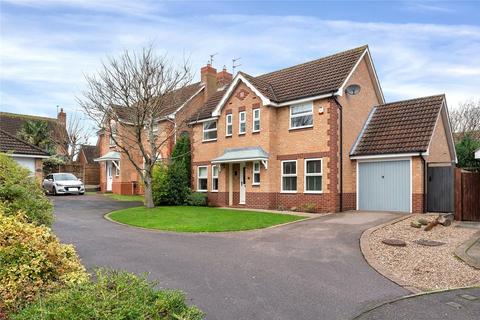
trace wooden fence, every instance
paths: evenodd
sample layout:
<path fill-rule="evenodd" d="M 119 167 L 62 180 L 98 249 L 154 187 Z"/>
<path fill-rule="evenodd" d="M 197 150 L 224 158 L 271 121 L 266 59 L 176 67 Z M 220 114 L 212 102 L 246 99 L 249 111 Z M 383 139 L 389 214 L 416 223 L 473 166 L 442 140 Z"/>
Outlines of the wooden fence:
<path fill-rule="evenodd" d="M 474 221 L 480 221 L 480 172 L 470 172 L 457 168 L 455 172 L 455 220 Z"/>
<path fill-rule="evenodd" d="M 83 181 L 85 185 L 100 185 L 100 168 L 99 164 L 67 164 L 65 165 L 61 165 L 55 168 L 52 172 L 62 172 L 71 173 L 75 175 L 75 176 Z"/>

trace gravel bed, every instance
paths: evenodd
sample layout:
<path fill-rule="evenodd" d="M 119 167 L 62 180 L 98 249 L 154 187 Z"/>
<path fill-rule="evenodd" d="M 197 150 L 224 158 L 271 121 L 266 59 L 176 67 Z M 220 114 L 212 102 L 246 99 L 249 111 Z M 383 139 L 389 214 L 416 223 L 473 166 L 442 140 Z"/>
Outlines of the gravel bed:
<path fill-rule="evenodd" d="M 371 234 L 368 240 L 372 253 L 379 264 L 406 283 L 419 289 L 426 291 L 476 285 L 480 285 L 480 271 L 466 264 L 454 255 L 454 249 L 470 238 L 478 230 L 454 227 L 457 222 L 448 227 L 438 226 L 427 232 L 422 229 L 412 228 L 409 223 L 422 217 L 432 222 L 436 216 L 416 215 L 391 225 L 378 229 Z M 380 242 L 386 238 L 394 238 L 403 240 L 407 243 L 407 247 L 392 247 Z M 421 246 L 412 241 L 420 239 L 425 239 L 445 242 L 445 245 L 434 247 Z"/>

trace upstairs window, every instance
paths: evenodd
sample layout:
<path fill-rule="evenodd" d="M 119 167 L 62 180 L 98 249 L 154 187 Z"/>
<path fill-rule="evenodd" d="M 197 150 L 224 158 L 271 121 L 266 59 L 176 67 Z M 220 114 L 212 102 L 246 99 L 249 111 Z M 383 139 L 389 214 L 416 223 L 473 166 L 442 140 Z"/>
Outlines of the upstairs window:
<path fill-rule="evenodd" d="M 322 159 L 305 159 L 305 193 L 318 193 L 322 192 Z"/>
<path fill-rule="evenodd" d="M 244 134 L 246 131 L 246 112 L 244 111 L 240 112 L 239 113 L 239 134 Z"/>
<path fill-rule="evenodd" d="M 215 120 L 210 120 L 212 121 L 207 121 L 203 123 L 203 141 L 212 141 L 217 139 L 217 124 Z"/>
<path fill-rule="evenodd" d="M 197 191 L 204 192 L 208 191 L 207 190 L 208 171 L 207 166 L 199 166 L 198 169 L 198 180 Z"/>
<path fill-rule="evenodd" d="M 297 190 L 297 162 L 298 161 L 295 160 L 291 161 L 282 161 L 282 192 L 296 192 Z"/>
<path fill-rule="evenodd" d="M 255 132 L 259 132 L 260 130 L 260 108 L 256 108 L 258 109 L 253 109 L 253 130 L 251 131 Z"/>
<path fill-rule="evenodd" d="M 309 127 L 313 126 L 313 103 L 311 102 L 302 104 L 294 105 L 290 107 L 290 128 L 292 129 Z"/>
<path fill-rule="evenodd" d="M 110 130 L 109 143 L 110 147 L 112 147 L 116 145 L 114 138 L 116 138 L 117 131 L 116 124 L 117 123 L 111 123 Z"/>
<path fill-rule="evenodd" d="M 255 185 L 260 185 L 260 162 L 253 162 L 253 179 L 252 184 Z"/>
<path fill-rule="evenodd" d="M 233 115 L 231 114 L 227 114 L 226 117 L 226 136 L 232 136 L 233 130 Z"/>
<path fill-rule="evenodd" d="M 216 165 L 212 165 L 212 191 L 218 191 L 218 175 L 219 171 L 218 170 L 218 166 Z"/>

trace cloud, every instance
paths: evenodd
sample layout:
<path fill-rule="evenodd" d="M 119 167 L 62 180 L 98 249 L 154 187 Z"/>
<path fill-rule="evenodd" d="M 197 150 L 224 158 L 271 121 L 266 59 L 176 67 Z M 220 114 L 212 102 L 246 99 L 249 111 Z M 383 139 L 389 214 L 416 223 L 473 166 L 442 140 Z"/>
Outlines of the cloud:
<path fill-rule="evenodd" d="M 92 73 L 99 68 L 101 59 L 117 55 L 124 49 L 137 49 L 146 44 L 153 42 L 159 51 L 174 57 L 190 56 L 195 71 L 207 62 L 210 53 L 220 52 L 215 58 L 215 67 L 220 68 L 225 64 L 230 70 L 232 57 L 242 57 L 240 69 L 253 75 L 271 71 L 321 57 L 333 53 L 365 44 L 369 44 L 382 86 L 388 101 L 446 92 L 450 107 L 470 97 L 479 97 L 480 77 L 480 28 L 475 26 L 401 23 L 373 23 L 342 20 L 328 20 L 304 16 L 240 15 L 187 15 L 180 18 L 163 14 L 150 14 L 164 8 L 149 10 L 151 2 L 138 1 L 119 10 L 111 1 L 103 3 L 103 7 L 95 10 L 94 1 L 72 3 L 96 12 L 72 11 L 60 14 L 42 11 L 41 15 L 33 14 L 31 10 L 13 13 L 3 10 L 0 60 L 1 72 L 0 79 L 2 83 L 0 108 L 4 110 L 55 116 L 56 104 L 76 109 L 75 96 L 79 96 L 85 84 L 83 75 Z M 41 5 L 50 8 L 64 1 L 54 0 L 43 2 L 21 0 L 22 6 L 34 6 Z"/>

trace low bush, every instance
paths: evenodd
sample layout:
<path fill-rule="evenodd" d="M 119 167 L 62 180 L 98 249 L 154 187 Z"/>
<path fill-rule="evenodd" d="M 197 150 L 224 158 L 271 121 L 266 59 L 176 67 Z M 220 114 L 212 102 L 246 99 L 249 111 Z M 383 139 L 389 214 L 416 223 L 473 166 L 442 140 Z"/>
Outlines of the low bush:
<path fill-rule="evenodd" d="M 8 216 L 4 215 L 4 205 L 0 204 L 0 314 L 15 311 L 27 302 L 32 301 L 41 294 L 51 292 L 59 288 L 87 280 L 87 275 L 72 245 L 61 244 L 49 228 L 28 223 L 22 214 Z"/>
<path fill-rule="evenodd" d="M 153 201 L 155 205 L 165 205 L 169 203 L 169 182 L 168 167 L 164 164 L 159 164 L 154 167 L 152 178 L 152 193 Z"/>
<path fill-rule="evenodd" d="M 99 269 L 96 275 L 97 280 L 82 283 L 41 298 L 11 318 L 18 320 L 37 320 L 49 319 L 53 320 L 74 319 L 80 320 L 94 319 L 98 320 L 123 319 L 160 319 L 171 320 L 175 319 L 190 320 L 198 320 L 203 319 L 203 313 L 194 306 L 190 307 L 186 305 L 184 293 L 177 291 L 170 291 L 156 290 L 153 283 L 148 282 L 144 277 L 138 277 L 130 273 Z"/>
<path fill-rule="evenodd" d="M 187 205 L 194 206 L 206 206 L 207 204 L 207 195 L 204 193 L 196 192 L 194 192 L 190 194 L 187 199 Z"/>
<path fill-rule="evenodd" d="M 316 211 L 316 204 L 312 203 L 305 203 L 300 206 L 300 211 L 310 213 L 315 213 Z"/>
<path fill-rule="evenodd" d="M 20 211 L 23 211 L 28 222 L 38 225 L 45 225 L 50 226 L 53 221 L 53 208 L 51 203 L 44 193 L 40 184 L 35 177 L 32 177 L 29 171 L 21 166 L 9 156 L 5 154 L 0 154 L 0 203 L 4 203 L 4 215 L 13 215 Z"/>

